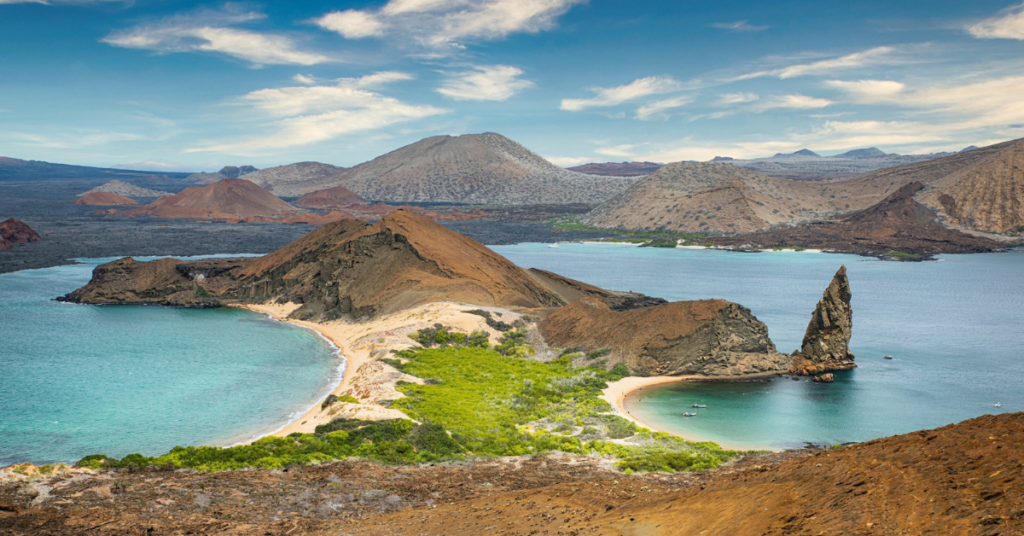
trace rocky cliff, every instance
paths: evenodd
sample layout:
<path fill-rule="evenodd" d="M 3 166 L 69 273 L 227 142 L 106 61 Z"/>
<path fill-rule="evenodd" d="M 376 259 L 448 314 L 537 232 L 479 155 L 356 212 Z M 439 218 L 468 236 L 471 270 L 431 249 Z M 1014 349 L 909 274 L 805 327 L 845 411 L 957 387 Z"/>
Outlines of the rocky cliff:
<path fill-rule="evenodd" d="M 608 367 L 622 362 L 636 375 L 687 375 L 694 374 L 723 377 L 765 373 L 781 373 L 790 369 L 790 357 L 778 352 L 768 336 L 767 327 L 753 316 L 749 310 L 737 304 L 721 300 L 684 301 L 629 308 L 629 304 L 620 304 L 617 310 L 603 299 L 583 298 L 552 313 L 539 324 L 539 330 L 548 345 L 563 348 L 577 348 L 592 353 Z"/>
<path fill-rule="evenodd" d="M 844 265 L 837 272 L 818 303 L 809 323 L 802 342 L 801 349 L 793 353 L 793 372 L 806 375 L 811 375 L 833 370 L 844 370 L 856 367 L 853 354 L 849 350 L 849 343 L 852 333 L 852 309 L 850 303 L 852 294 Z"/>

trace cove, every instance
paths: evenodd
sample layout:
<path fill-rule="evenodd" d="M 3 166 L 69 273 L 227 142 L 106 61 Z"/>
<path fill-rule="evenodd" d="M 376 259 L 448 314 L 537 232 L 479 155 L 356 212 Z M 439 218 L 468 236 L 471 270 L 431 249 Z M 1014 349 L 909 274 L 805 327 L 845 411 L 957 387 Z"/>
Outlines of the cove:
<path fill-rule="evenodd" d="M 847 255 L 792 251 L 751 253 L 686 248 L 664 249 L 605 244 L 561 244 L 560 249 L 537 243 L 493 248 L 520 266 L 546 269 L 605 288 L 634 291 L 674 300 L 721 298 L 743 304 L 769 327 L 770 335 L 780 351 L 789 353 L 798 347 L 817 300 L 840 264 L 846 264 L 853 294 L 853 336 L 850 344 L 859 368 L 836 374 L 836 383 L 824 385 L 786 379 L 752 383 L 679 383 L 650 387 L 627 398 L 625 407 L 641 421 L 693 440 L 712 440 L 733 448 L 753 449 L 798 447 L 807 442 L 831 444 L 865 440 L 945 425 L 989 413 L 1023 411 L 1024 405 L 1024 288 L 1019 279 L 1024 270 L 1024 252 L 941 256 L 934 262 L 904 263 Z M 685 411 L 697 411 L 697 417 L 681 417 Z M 694 403 L 707 404 L 706 409 L 692 409 Z"/>
<path fill-rule="evenodd" d="M 328 343 L 312 332 L 241 309 L 198 310 L 140 306 L 93 306 L 62 303 L 52 300 L 89 282 L 94 266 L 113 259 L 81 259 L 82 264 L 0 274 L 0 466 L 23 462 L 42 463 L 73 462 L 88 454 L 103 453 L 118 457 L 135 452 L 156 456 L 177 445 L 229 445 L 275 431 L 310 407 L 339 380 L 343 361 Z"/>

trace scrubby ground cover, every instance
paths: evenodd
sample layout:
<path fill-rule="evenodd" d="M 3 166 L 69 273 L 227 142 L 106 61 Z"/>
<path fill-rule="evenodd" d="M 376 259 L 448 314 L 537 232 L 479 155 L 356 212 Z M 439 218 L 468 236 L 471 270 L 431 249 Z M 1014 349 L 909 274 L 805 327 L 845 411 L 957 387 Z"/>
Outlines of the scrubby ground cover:
<path fill-rule="evenodd" d="M 572 365 L 581 353 L 569 351 L 549 363 L 529 359 L 533 349 L 526 343 L 526 329 L 521 326 L 507 330 L 496 345 L 491 346 L 484 332 L 464 334 L 440 325 L 409 335 L 422 346 L 401 352 L 387 362 L 406 373 L 423 379 L 425 384 L 399 383 L 397 390 L 406 396 L 390 403 L 413 419 L 373 421 L 340 418 L 318 427 L 313 434 L 297 433 L 284 437 L 265 437 L 251 444 L 228 447 L 176 447 L 162 456 L 149 457 L 134 453 L 119 460 L 102 455 L 87 456 L 77 463 L 85 467 L 137 468 L 155 466 L 213 471 L 248 468 L 281 468 L 355 457 L 393 464 L 403 464 L 501 456 L 537 455 L 554 452 L 615 457 L 615 467 L 626 472 L 709 470 L 738 455 L 711 442 L 695 443 L 662 433 L 651 432 L 611 413 L 612 407 L 599 396 L 609 381 L 621 379 L 627 372 L 620 367 L 610 371 Z"/>

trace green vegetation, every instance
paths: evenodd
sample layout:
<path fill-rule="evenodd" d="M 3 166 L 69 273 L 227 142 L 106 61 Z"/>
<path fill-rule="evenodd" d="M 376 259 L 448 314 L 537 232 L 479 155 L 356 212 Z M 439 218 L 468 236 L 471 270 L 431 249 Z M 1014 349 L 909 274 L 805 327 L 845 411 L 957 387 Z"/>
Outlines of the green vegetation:
<path fill-rule="evenodd" d="M 655 238 L 644 243 L 642 243 L 640 247 L 651 247 L 670 248 L 674 248 L 678 245 L 676 239 L 666 238 Z"/>
<path fill-rule="evenodd" d="M 707 237 L 701 234 L 671 231 L 662 229 L 650 230 L 629 230 L 618 228 L 614 229 L 593 227 L 583 224 L 577 216 L 573 216 L 554 220 L 550 223 L 555 231 L 578 231 L 600 233 L 612 236 L 637 238 L 643 240 L 654 238 L 683 239 L 688 241 L 699 240 Z M 628 240 L 618 240 L 636 243 Z"/>
<path fill-rule="evenodd" d="M 541 454 L 554 451 L 619 457 L 616 467 L 624 472 L 701 470 L 713 468 L 739 454 L 710 442 L 696 443 L 637 427 L 634 423 L 612 414 L 610 405 L 599 397 L 606 385 L 629 374 L 623 363 L 610 370 L 573 366 L 573 361 L 583 357 L 593 359 L 609 354 L 608 348 L 585 353 L 570 349 L 554 361 L 546 362 L 525 358 L 534 351 L 526 342 L 525 328 L 508 330 L 492 349 L 487 338 L 451 331 L 440 324 L 412 335 L 424 347 L 400 352 L 390 363 L 403 372 L 424 379 L 424 384 L 399 382 L 396 388 L 406 396 L 390 404 L 422 424 L 404 419 L 372 421 L 339 418 L 317 427 L 313 434 L 294 433 L 286 437 L 266 437 L 251 444 L 232 447 L 176 447 L 168 453 L 154 458 L 132 453 L 119 460 L 102 455 L 86 456 L 77 465 L 92 468 L 139 468 L 149 466 L 192 468 L 205 472 L 253 467 L 278 468 L 355 457 L 395 464 L 421 463 L 475 457 Z"/>
<path fill-rule="evenodd" d="M 353 396 L 348 394 L 344 394 L 340 396 L 338 396 L 331 394 L 326 397 L 322 405 L 321 409 L 325 409 L 330 406 L 336 402 L 341 402 L 359 404 L 359 400 Z"/>
<path fill-rule="evenodd" d="M 918 260 L 922 257 L 919 255 L 905 252 L 897 251 L 890 251 L 885 255 L 886 257 L 898 260 Z"/>

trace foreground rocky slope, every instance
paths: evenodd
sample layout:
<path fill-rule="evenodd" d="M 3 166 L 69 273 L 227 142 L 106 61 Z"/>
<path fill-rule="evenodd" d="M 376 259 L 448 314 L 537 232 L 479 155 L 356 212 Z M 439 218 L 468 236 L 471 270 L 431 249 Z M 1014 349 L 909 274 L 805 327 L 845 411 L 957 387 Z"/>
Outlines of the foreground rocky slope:
<path fill-rule="evenodd" d="M 600 203 L 625 190 L 636 179 L 593 176 L 572 172 L 554 165 L 509 139 L 493 133 L 457 136 L 435 136 L 409 145 L 340 173 L 331 178 L 331 185 L 342 185 L 369 200 L 392 202 L 435 202 L 508 205 L 537 204 Z"/>
<path fill-rule="evenodd" d="M 1003 249 L 1006 244 L 945 227 L 938 222 L 935 212 L 914 199 L 914 194 L 925 188 L 921 182 L 914 182 L 904 186 L 876 205 L 837 220 L 808 223 L 747 235 L 711 238 L 706 241 L 714 244 L 735 247 L 779 248 L 794 247 L 821 249 L 875 256 L 893 256 L 906 259 L 924 259 L 938 253 L 978 253 Z"/>
<path fill-rule="evenodd" d="M 599 535 L 876 534 L 997 535 L 1024 532 L 1024 488 L 1016 484 L 1024 475 L 1024 413 L 982 417 L 940 428 L 825 451 L 805 450 L 745 459 L 702 473 L 626 475 L 608 470 L 599 459 L 570 457 L 510 458 L 473 463 L 394 467 L 353 460 L 281 471 L 257 470 L 208 474 L 152 468 L 144 471 L 104 470 L 98 474 L 64 475 L 32 481 L 24 477 L 0 484 L 0 535 L 224 534 L 251 535 L 279 534 L 384 535 L 409 534 L 595 534 Z"/>

